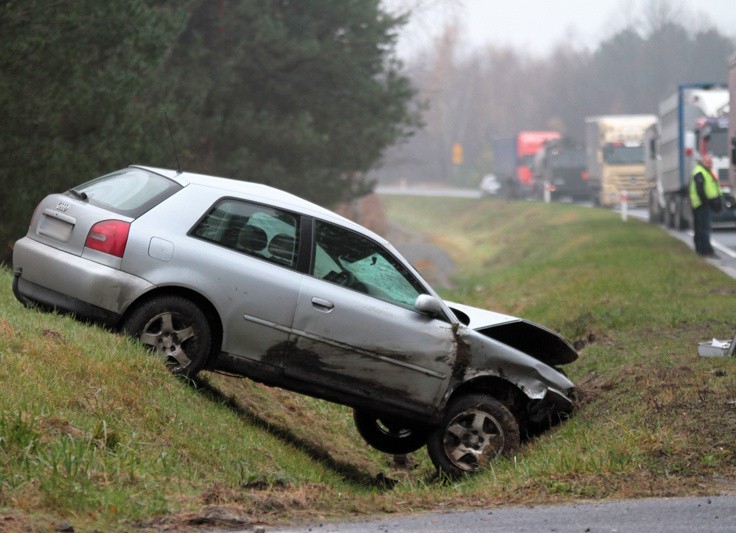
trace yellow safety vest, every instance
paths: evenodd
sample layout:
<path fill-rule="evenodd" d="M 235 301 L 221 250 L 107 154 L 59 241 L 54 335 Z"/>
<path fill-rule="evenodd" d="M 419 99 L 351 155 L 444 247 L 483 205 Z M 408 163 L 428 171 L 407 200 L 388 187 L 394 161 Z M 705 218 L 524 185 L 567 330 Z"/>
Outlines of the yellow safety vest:
<path fill-rule="evenodd" d="M 694 176 L 698 173 L 702 173 L 704 177 L 704 191 L 707 199 L 710 200 L 720 197 L 722 194 L 720 186 L 717 180 L 709 170 L 700 163 L 698 163 L 693 170 L 689 190 L 691 204 L 693 208 L 697 208 L 701 206 L 702 202 L 697 192 Z"/>

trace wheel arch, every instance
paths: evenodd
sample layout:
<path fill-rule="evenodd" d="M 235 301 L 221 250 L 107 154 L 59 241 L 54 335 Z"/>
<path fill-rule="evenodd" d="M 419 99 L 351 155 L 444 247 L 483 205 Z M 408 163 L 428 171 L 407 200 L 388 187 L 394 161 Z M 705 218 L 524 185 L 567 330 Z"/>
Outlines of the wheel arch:
<path fill-rule="evenodd" d="M 463 383 L 453 390 L 446 403 L 445 407 L 451 403 L 454 399 L 466 394 L 479 393 L 487 394 L 494 398 L 506 406 L 517 419 L 520 426 L 526 425 L 526 415 L 530 400 L 524 392 L 519 387 L 507 380 L 496 375 L 482 375 L 474 378 L 468 381 Z"/>
<path fill-rule="evenodd" d="M 222 320 L 219 313 L 215 307 L 208 299 L 198 292 L 188 288 L 173 286 L 165 286 L 156 288 L 141 295 L 128 306 L 118 323 L 116 328 L 120 329 L 127 319 L 136 309 L 155 298 L 167 296 L 176 296 L 187 299 L 199 307 L 203 312 L 211 328 L 212 340 L 212 349 L 208 360 L 211 361 L 218 355 L 222 342 L 223 332 Z"/>

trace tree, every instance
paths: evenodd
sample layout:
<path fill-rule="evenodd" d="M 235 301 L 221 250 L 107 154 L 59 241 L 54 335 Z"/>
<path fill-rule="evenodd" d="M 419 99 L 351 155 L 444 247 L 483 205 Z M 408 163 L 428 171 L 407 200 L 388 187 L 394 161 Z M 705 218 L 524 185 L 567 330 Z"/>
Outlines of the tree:
<path fill-rule="evenodd" d="M 285 0 L 199 0 L 195 6 L 186 29 L 172 53 L 163 77 L 175 80 L 172 89 L 177 105 L 174 119 L 185 140 L 184 166 L 188 169 L 274 185 L 326 205 L 365 194 L 372 185 L 364 175 L 386 147 L 407 135 L 417 118 L 408 110 L 414 93 L 392 52 L 398 31 L 405 19 L 381 12 L 379 0 L 323 0 L 319 2 L 296 2 Z"/>
<path fill-rule="evenodd" d="M 643 86 L 647 77 L 645 69 L 647 65 L 643 64 L 642 59 L 647 43 L 634 29 L 626 28 L 602 43 L 595 53 L 589 70 L 594 81 L 593 90 L 598 96 L 598 104 L 602 111 L 596 114 L 616 114 L 643 113 L 646 109 L 642 102 Z"/>
<path fill-rule="evenodd" d="M 107 171 L 123 166 L 138 158 L 154 157 L 165 144 L 151 143 L 148 134 L 152 119 L 145 105 L 136 97 L 141 87 L 151 82 L 151 77 L 167 51 L 167 45 L 181 30 L 185 19 L 162 0 L 129 0 L 125 2 L 100 2 L 96 0 L 35 0 L 0 3 L 0 157 L 0 262 L 10 259 L 10 244 L 24 233 L 35 205 L 48 192 L 62 190 Z"/>
<path fill-rule="evenodd" d="M 318 2 L 279 0 L 129 0 L 118 2 L 91 0 L 27 0 L 23 2 L 0 2 L 0 158 L 0 262 L 9 260 L 11 243 L 23 234 L 35 205 L 46 193 L 62 191 L 85 180 L 132 163 L 173 168 L 175 160 L 164 116 L 168 115 L 184 169 L 271 184 L 327 205 L 366 193 L 373 185 L 364 175 L 386 147 L 407 135 L 418 122 L 409 105 L 414 93 L 393 51 L 398 32 L 406 18 L 383 13 L 380 0 L 322 0 Z"/>
<path fill-rule="evenodd" d="M 705 23 L 707 16 L 687 17 L 677 1 L 650 0 L 640 18 L 630 10 L 626 12 L 626 25 L 614 32 L 593 51 L 560 44 L 545 58 L 535 58 L 521 51 L 505 47 L 489 46 L 468 57 L 457 57 L 453 41 L 445 38 L 458 30 L 450 22 L 443 40 L 438 41 L 408 66 L 419 92 L 429 100 L 425 117 L 428 127 L 418 132 L 406 146 L 389 151 L 385 167 L 376 175 L 388 182 L 400 179 L 408 181 L 451 181 L 465 184 L 493 170 L 491 143 L 494 138 L 510 136 L 523 129 L 554 129 L 579 142 L 583 140 L 585 117 L 606 114 L 657 113 L 659 103 L 683 83 L 724 81 L 727 68 L 727 59 L 734 49 L 735 43 Z M 465 158 L 462 176 L 449 167 L 449 148 L 441 148 L 454 141 L 463 143 Z M 680 20 L 693 21 L 686 28 Z"/>

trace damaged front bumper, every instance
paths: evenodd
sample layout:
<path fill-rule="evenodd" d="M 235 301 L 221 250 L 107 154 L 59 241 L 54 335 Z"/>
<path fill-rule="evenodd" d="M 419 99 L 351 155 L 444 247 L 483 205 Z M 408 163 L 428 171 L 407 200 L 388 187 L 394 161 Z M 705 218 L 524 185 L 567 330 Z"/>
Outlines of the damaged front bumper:
<path fill-rule="evenodd" d="M 546 422 L 556 417 L 571 415 L 574 408 L 575 398 L 575 389 L 573 389 L 566 394 L 551 388 L 549 388 L 542 399 L 536 400 L 532 400 L 528 405 L 527 414 L 529 422 L 536 424 Z"/>
<path fill-rule="evenodd" d="M 568 341 L 555 332 L 532 322 L 516 317 L 496 313 L 460 304 L 447 303 L 465 325 L 459 337 L 471 357 L 456 383 L 463 388 L 473 383 L 482 388 L 500 388 L 501 401 L 513 402 L 519 411 L 523 411 L 525 420 L 531 423 L 539 423 L 570 414 L 574 409 L 576 401 L 576 387 L 558 367 L 576 360 L 579 355 Z M 520 396 L 507 392 L 504 383 L 510 385 L 524 397 L 524 401 L 520 403 Z"/>

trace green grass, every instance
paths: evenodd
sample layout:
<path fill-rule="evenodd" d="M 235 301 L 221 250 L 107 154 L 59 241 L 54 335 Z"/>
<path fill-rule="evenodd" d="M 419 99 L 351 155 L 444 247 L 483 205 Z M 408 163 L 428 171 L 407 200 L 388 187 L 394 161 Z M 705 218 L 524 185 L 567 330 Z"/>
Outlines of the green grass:
<path fill-rule="evenodd" d="M 558 430 L 548 458 L 544 456 L 548 437 L 538 441 L 531 457 L 525 457 L 524 469 L 532 468 L 538 458 L 543 462 L 535 476 L 554 475 L 567 480 L 554 485 L 555 491 L 593 497 L 680 493 L 687 486 L 712 486 L 712 479 L 728 478 L 732 483 L 736 458 L 731 441 L 736 428 L 736 359 L 697 357 L 696 343 L 713 337 L 730 338 L 736 328 L 736 282 L 696 256 L 687 247 L 658 228 L 636 221 L 623 222 L 614 213 L 559 204 L 511 203 L 491 199 L 480 202 L 448 200 L 428 206 L 426 199 L 389 199 L 387 209 L 398 223 L 428 230 L 438 243 L 451 250 L 460 271 L 458 288 L 445 294 L 449 298 L 525 317 L 555 329 L 584 346 L 579 360 L 566 369 L 587 396 L 577 416 Z"/>
<path fill-rule="evenodd" d="M 24 308 L 12 297 L 10 271 L 0 272 L 0 528 L 45 531 L 68 521 L 78 530 L 220 527 L 438 508 L 610 498 L 714 493 L 735 488 L 736 456 L 732 442 L 736 427 L 736 358 L 698 358 L 697 341 L 730 337 L 736 327 L 736 282 L 696 256 L 688 248 L 659 229 L 631 220 L 625 224 L 613 213 L 567 205 L 394 197 L 383 199 L 389 218 L 406 227 L 425 232 L 452 255 L 457 265 L 454 288 L 441 291 L 446 298 L 521 316 L 558 330 L 582 347 L 579 360 L 565 368 L 584 394 L 573 418 L 523 446 L 517 457 L 496 462 L 488 472 L 450 484 L 437 482 L 424 450 L 412 455 L 414 470 L 396 470 L 389 457 L 369 449 L 359 440 L 348 409 L 244 380 L 205 372 L 196 384 L 173 378 L 158 361 L 124 338 L 66 317 Z"/>
<path fill-rule="evenodd" d="M 3 392 L 0 398 L 0 508 L 23 514 L 49 514 L 95 524 L 100 520 L 106 527 L 120 520 L 127 523 L 196 507 L 203 494 L 221 487 L 242 487 L 253 482 L 302 486 L 323 485 L 345 491 L 340 476 L 273 431 L 245 409 L 238 408 L 205 378 L 198 386 L 172 377 L 159 362 L 123 337 L 77 322 L 70 318 L 21 308 L 10 292 L 11 275 L 6 269 L 0 273 L 0 386 Z M 338 412 L 342 430 L 348 424 L 344 412 Z M 275 400 L 267 392 L 259 391 L 265 402 Z"/>

